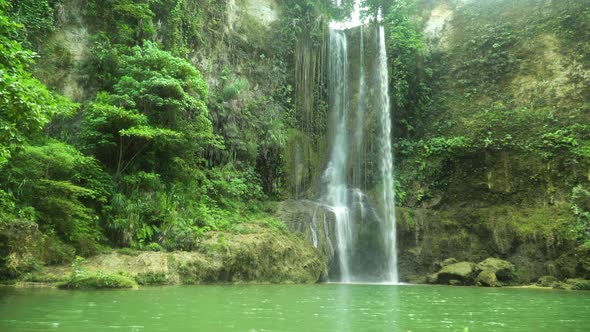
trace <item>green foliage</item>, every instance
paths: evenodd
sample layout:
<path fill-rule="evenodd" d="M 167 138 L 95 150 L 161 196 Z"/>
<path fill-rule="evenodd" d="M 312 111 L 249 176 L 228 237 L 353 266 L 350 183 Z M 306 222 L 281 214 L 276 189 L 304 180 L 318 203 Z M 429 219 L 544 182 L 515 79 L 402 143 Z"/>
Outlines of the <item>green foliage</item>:
<path fill-rule="evenodd" d="M 0 178 L 4 187 L 14 196 L 18 203 L 17 207 L 24 211 L 30 207 L 34 208 L 30 216 L 38 221 L 43 231 L 48 232 L 55 231 L 60 238 L 66 241 L 75 243 L 79 250 L 87 249 L 86 241 L 93 243 L 99 242 L 102 238 L 98 222 L 99 214 L 97 213 L 106 202 L 110 191 L 110 179 L 102 170 L 94 158 L 83 156 L 75 148 L 62 143 L 51 142 L 42 146 L 27 146 L 13 156 L 11 163 L 6 166 Z"/>
<path fill-rule="evenodd" d="M 152 147 L 155 140 L 162 140 L 178 138 L 181 134 L 170 129 L 151 127 L 146 116 L 134 110 L 129 110 L 103 103 L 113 98 L 105 94 L 99 94 L 97 102 L 91 105 L 85 115 L 82 125 L 82 130 L 80 135 L 84 142 L 85 150 L 91 152 L 113 171 L 117 178 L 130 167 L 147 148 Z"/>
<path fill-rule="evenodd" d="M 328 21 L 333 17 L 344 17 L 348 15 L 352 7 L 352 1 L 342 1 L 347 4 L 340 9 L 335 3 L 328 1 L 300 0 L 288 0 L 283 3 L 285 10 L 282 19 L 281 30 L 281 35 L 287 45 L 294 45 L 296 41 L 306 34 L 309 34 L 315 43 L 319 43 L 322 38 L 322 21 Z"/>
<path fill-rule="evenodd" d="M 34 78 L 27 70 L 33 62 L 35 54 L 23 48 L 21 44 L 10 37 L 15 35 L 19 30 L 19 25 L 11 21 L 0 11 L 0 166 L 6 162 L 13 151 L 21 147 L 33 135 L 38 134 L 49 121 L 51 117 L 59 112 L 67 112 L 71 110 L 73 105 L 63 98 L 55 96 L 44 85 Z M 8 7 L 7 2 L 3 0 L 0 4 L 0 10 L 4 10 Z"/>
<path fill-rule="evenodd" d="M 590 290 L 590 280 L 578 279 L 567 279 L 563 282 L 557 282 L 553 283 L 552 287 L 556 289 L 573 290 L 586 290 L 586 291 Z"/>
<path fill-rule="evenodd" d="M 410 16 L 416 13 L 416 0 L 399 0 L 392 3 L 389 8 L 390 13 L 387 19 L 387 23 L 390 27 L 390 53 L 393 55 L 391 61 L 393 70 L 391 80 L 393 102 L 397 109 L 402 109 L 410 103 L 412 98 L 417 97 L 425 91 L 420 91 L 422 87 L 419 80 L 423 78 L 424 69 L 420 67 L 420 58 L 426 57 L 426 46 L 418 24 L 411 20 Z"/>
<path fill-rule="evenodd" d="M 22 25 L 23 29 L 18 32 L 18 39 L 27 46 L 29 46 L 29 42 L 34 45 L 38 45 L 44 41 L 55 30 L 54 15 L 54 11 L 48 0 L 14 0 L 10 13 L 11 18 L 17 23 Z"/>
<path fill-rule="evenodd" d="M 150 243 L 144 247 L 144 250 L 148 251 L 152 251 L 159 252 L 164 250 L 164 249 L 160 244 L 153 242 L 151 243 Z"/>
<path fill-rule="evenodd" d="M 155 31 L 152 20 L 154 14 L 150 7 L 151 0 L 99 0 L 92 0 L 87 2 L 86 17 L 92 21 L 97 31 L 105 32 L 111 37 L 115 43 L 130 46 L 138 45 L 145 39 L 150 39 L 155 35 Z"/>
<path fill-rule="evenodd" d="M 464 57 L 462 62 L 457 62 L 458 66 L 454 69 L 453 74 L 462 78 L 457 82 L 465 88 L 468 88 L 475 92 L 479 90 L 484 91 L 495 85 L 498 81 L 503 79 L 517 69 L 519 60 L 512 50 L 517 40 L 513 33 L 513 27 L 506 23 L 500 21 L 486 24 L 468 24 L 462 32 L 464 35 L 464 39 L 458 40 L 454 52 Z"/>

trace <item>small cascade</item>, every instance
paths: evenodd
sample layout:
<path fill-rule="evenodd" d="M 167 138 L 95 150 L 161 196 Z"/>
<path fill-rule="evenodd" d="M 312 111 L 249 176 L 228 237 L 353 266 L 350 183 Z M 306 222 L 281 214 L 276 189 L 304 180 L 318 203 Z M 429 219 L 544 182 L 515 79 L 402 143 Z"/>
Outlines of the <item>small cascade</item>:
<path fill-rule="evenodd" d="M 320 206 L 334 214 L 335 258 L 329 276 L 330 281 L 349 282 L 398 282 L 396 242 L 395 209 L 390 103 L 388 92 L 388 75 L 384 28 L 376 24 L 363 25 L 360 20 L 358 0 L 354 12 L 349 21 L 329 24 L 328 85 L 330 120 L 330 157 L 322 178 L 322 194 Z M 312 239 L 316 244 L 318 222 L 314 212 Z M 326 234 L 328 229 L 324 214 L 324 226 Z"/>
<path fill-rule="evenodd" d="M 312 243 L 314 247 L 314 248 L 318 248 L 318 228 L 317 217 L 318 207 L 316 207 L 312 218 L 312 223 L 310 226 L 310 228 L 312 236 Z"/>

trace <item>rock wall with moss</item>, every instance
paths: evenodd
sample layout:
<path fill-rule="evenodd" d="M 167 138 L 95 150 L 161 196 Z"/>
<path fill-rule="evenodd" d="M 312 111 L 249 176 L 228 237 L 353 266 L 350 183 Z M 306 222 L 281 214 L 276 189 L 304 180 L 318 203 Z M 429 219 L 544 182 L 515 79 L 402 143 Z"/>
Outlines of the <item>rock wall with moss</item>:
<path fill-rule="evenodd" d="M 411 115 L 396 123 L 397 176 L 400 186 L 397 191 L 401 270 L 407 279 L 434 270 L 433 263 L 452 257 L 476 262 L 490 256 L 506 259 L 515 264 L 518 277 L 525 283 L 547 274 L 562 278 L 579 276 L 588 277 L 590 226 L 587 210 L 590 184 L 589 169 L 590 60 L 588 56 L 590 13 L 590 1 L 494 0 L 490 1 L 421 1 L 411 20 L 424 34 L 426 50 L 417 55 L 418 71 L 429 90 L 421 96 L 427 100 L 426 107 L 413 108 Z"/>

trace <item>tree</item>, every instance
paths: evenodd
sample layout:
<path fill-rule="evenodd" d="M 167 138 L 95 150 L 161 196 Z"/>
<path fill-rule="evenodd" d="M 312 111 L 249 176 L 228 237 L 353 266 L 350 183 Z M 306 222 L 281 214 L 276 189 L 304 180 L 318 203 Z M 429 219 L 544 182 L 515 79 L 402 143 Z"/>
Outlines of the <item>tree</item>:
<path fill-rule="evenodd" d="M 174 167 L 170 164 L 180 160 L 193 165 L 199 161 L 205 148 L 211 145 L 219 145 L 213 133 L 205 102 L 208 93 L 206 84 L 197 70 L 188 62 L 160 49 L 153 43 L 147 41 L 143 47 L 135 47 L 131 55 L 122 57 L 119 69 L 121 76 L 115 85 L 113 95 L 100 94 L 85 115 L 83 135 L 87 147 L 119 176 L 123 172 L 132 168 L 136 170 L 170 172 Z"/>

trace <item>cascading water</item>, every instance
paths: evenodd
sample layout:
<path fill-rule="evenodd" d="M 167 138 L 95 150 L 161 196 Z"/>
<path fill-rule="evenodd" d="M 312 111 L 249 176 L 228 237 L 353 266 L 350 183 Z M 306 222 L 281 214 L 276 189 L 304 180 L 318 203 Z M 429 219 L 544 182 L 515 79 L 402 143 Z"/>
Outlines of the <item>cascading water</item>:
<path fill-rule="evenodd" d="M 359 20 L 360 9 L 358 3 L 350 21 L 330 24 L 329 33 L 328 87 L 330 111 L 331 154 L 323 178 L 322 205 L 334 214 L 336 244 L 337 276 L 330 274 L 331 281 L 350 282 L 374 281 L 393 283 L 398 283 L 395 214 L 390 104 L 388 92 L 388 75 L 384 28 L 376 25 L 377 31 L 367 34 L 373 37 L 373 43 L 365 44 L 365 28 Z M 360 36 L 357 43 L 349 45 L 349 41 L 356 41 L 352 36 Z M 372 44 L 373 52 L 365 51 Z M 351 53 L 353 49 L 358 49 L 358 53 Z M 349 143 L 349 137 L 355 139 Z M 376 210 L 373 205 L 380 205 Z"/>
<path fill-rule="evenodd" d="M 337 254 L 338 254 L 341 281 L 350 283 L 351 279 L 349 266 L 352 247 L 352 228 L 347 201 L 346 169 L 348 144 L 347 135 L 348 101 L 347 96 L 348 89 L 347 70 L 347 41 L 344 31 L 330 28 L 329 89 L 332 108 L 332 122 L 335 126 L 334 133 L 334 143 L 330 160 L 324 175 L 327 185 L 327 192 L 324 198 L 325 203 L 331 207 L 336 219 Z"/>
<path fill-rule="evenodd" d="M 398 282 L 396 232 L 395 199 L 393 189 L 394 184 L 393 177 L 393 160 L 391 140 L 391 127 L 390 104 L 388 89 L 388 78 L 387 57 L 386 53 L 384 28 L 380 25 L 379 30 L 379 63 L 381 106 L 381 117 L 382 130 L 380 140 L 382 152 L 381 167 L 381 173 L 383 181 L 383 215 L 385 228 L 385 241 L 386 251 L 388 258 L 388 273 L 387 280 L 393 282 Z"/>

